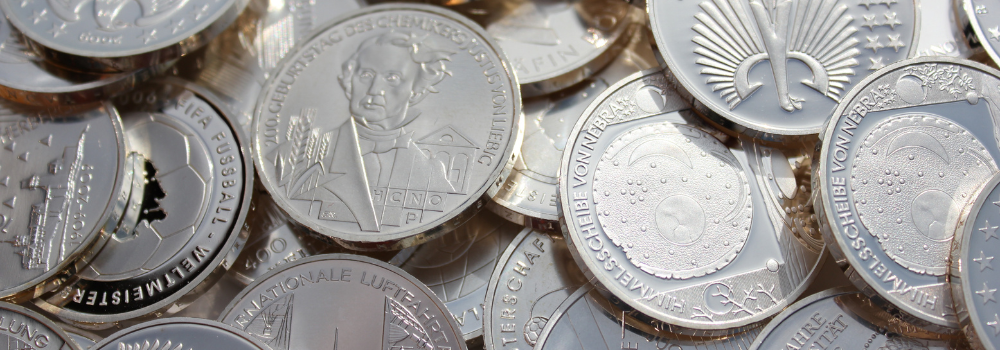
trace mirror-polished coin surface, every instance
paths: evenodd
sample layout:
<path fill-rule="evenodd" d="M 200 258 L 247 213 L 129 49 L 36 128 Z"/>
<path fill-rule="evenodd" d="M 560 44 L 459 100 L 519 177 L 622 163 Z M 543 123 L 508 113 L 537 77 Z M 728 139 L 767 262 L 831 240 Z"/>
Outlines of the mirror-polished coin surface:
<path fill-rule="evenodd" d="M 483 301 L 486 297 L 491 274 L 503 253 L 521 230 L 519 226 L 506 221 L 487 211 L 483 211 L 455 230 L 418 247 L 403 261 L 398 266 L 424 283 L 441 299 L 459 324 L 464 339 L 469 340 L 483 335 L 484 311 Z"/>
<path fill-rule="evenodd" d="M 697 0 L 693 1 L 648 1 L 651 27 L 659 49 L 668 67 L 683 87 L 697 99 L 696 109 L 723 127 L 752 136 L 781 142 L 791 136 L 818 134 L 845 94 L 858 82 L 876 70 L 906 58 L 917 50 L 918 18 L 917 1 L 795 0 Z"/>
<path fill-rule="evenodd" d="M 675 334 L 663 331 L 658 325 L 645 324 L 629 317 L 628 313 L 616 307 L 596 291 L 592 285 L 588 284 L 578 289 L 560 305 L 547 321 L 535 348 L 540 350 L 601 349 L 611 350 L 624 349 L 658 349 L 681 350 L 712 349 L 746 349 L 760 332 L 759 327 L 729 336 L 709 337 L 700 337 Z"/>
<path fill-rule="evenodd" d="M 938 350 L 963 349 L 968 348 L 961 341 L 937 334 L 922 332 L 916 328 L 885 313 L 870 312 L 877 309 L 868 298 L 853 289 L 840 288 L 825 291 L 806 297 L 792 305 L 776 317 L 765 327 L 749 349 L 755 350 L 786 349 L 864 349 L 893 350 L 898 349 L 921 350 Z"/>
<path fill-rule="evenodd" d="M 477 211 L 489 186 L 499 186 L 510 171 L 521 136 L 521 105 L 518 87 L 503 54 L 479 26 L 453 12 L 429 6 L 396 4 L 367 7 L 335 20 L 279 63 L 258 102 L 253 128 L 254 158 L 264 185 L 279 205 L 296 221 L 343 244 L 362 250 L 392 250 L 419 243 L 452 230 Z"/>
<path fill-rule="evenodd" d="M 962 0 L 963 9 L 979 42 L 985 49 L 996 64 L 1000 64 L 1000 34 L 1000 18 L 998 18 L 996 11 L 1000 11 L 1000 1 L 994 0 Z"/>
<path fill-rule="evenodd" d="M 0 302 L 0 343 L 5 344 L 8 349 L 22 349 L 27 350 L 42 349 L 77 350 L 81 348 L 74 343 L 69 335 L 51 321 L 35 312 L 14 304 Z"/>
<path fill-rule="evenodd" d="M 224 111 L 215 104 L 211 96 L 195 86 L 177 79 L 164 79 L 155 81 L 114 101 L 121 111 L 129 155 L 137 167 L 134 187 L 120 224 L 110 241 L 88 266 L 58 288 L 35 301 L 41 307 L 64 319 L 85 323 L 134 322 L 135 318 L 168 309 L 175 313 L 187 304 L 179 299 L 189 295 L 193 299 L 204 281 L 213 282 L 227 267 L 221 262 L 242 248 L 240 232 L 246 213 L 253 176 L 242 133 L 230 123 Z"/>
<path fill-rule="evenodd" d="M 562 238 L 540 231 L 524 228 L 506 249 L 491 276 L 487 294 L 483 320 L 484 326 L 484 342 L 487 349 L 532 349 L 537 343 L 543 329 L 558 306 L 580 286 L 586 283 L 586 279 L 573 262 L 565 242 Z"/>
<path fill-rule="evenodd" d="M 139 0 L 135 1 L 121 0 L 60 0 L 40 1 L 2 0 L 0 7 L 13 26 L 23 33 L 32 49 L 43 57 L 64 66 L 87 71 L 110 72 L 123 72 L 168 62 L 201 47 L 227 27 L 245 7 L 247 0 L 226 0 L 204 1 L 175 0 L 165 1 Z"/>
<path fill-rule="evenodd" d="M 670 85 L 663 71 L 647 71 L 622 80 L 597 98 L 574 128 L 561 164 L 560 202 L 564 212 L 563 228 L 578 263 L 608 295 L 621 300 L 642 314 L 670 325 L 671 333 L 704 334 L 736 333 L 779 312 L 805 289 L 819 267 L 823 244 L 802 238 L 810 224 L 799 219 L 810 199 L 808 161 L 792 163 L 783 152 L 747 141 L 727 140 L 722 134 L 689 122 L 683 116 L 692 114 Z"/>
<path fill-rule="evenodd" d="M 957 12 L 962 10 L 960 1 L 920 1 L 919 6 L 920 24 L 916 56 L 940 56 L 968 58 L 981 50 L 971 48 L 962 30 L 966 23 L 960 23 L 966 16 Z"/>
<path fill-rule="evenodd" d="M 262 341 L 274 350 L 302 349 L 467 349 L 459 326 L 444 304 L 421 282 L 404 271 L 380 261 L 361 256 L 345 254 L 324 254 L 303 259 L 270 272 L 243 290 L 227 308 L 220 320 Z"/>
<path fill-rule="evenodd" d="M 486 26 L 487 32 L 498 42 L 509 59 L 524 96 L 537 96 L 556 91 L 577 84 L 598 71 L 613 60 L 628 44 L 636 21 L 627 5 L 618 0 L 561 0 L 557 1 L 511 1 L 513 9 Z"/>
<path fill-rule="evenodd" d="M 1000 343 L 1000 308 L 994 294 L 998 290 L 994 287 L 1000 284 L 997 279 L 997 273 L 993 266 L 993 258 L 1000 250 L 1000 238 L 995 234 L 1000 218 L 1000 176 L 996 176 L 980 190 L 972 205 L 966 208 L 965 214 L 956 230 L 951 258 L 950 273 L 951 293 L 954 299 L 958 321 L 973 347 L 977 349 L 995 349 Z"/>
<path fill-rule="evenodd" d="M 31 298 L 57 285 L 45 286 L 39 285 L 54 277 L 64 278 L 76 272 L 103 246 L 121 216 L 121 210 L 125 203 L 122 193 L 125 182 L 125 145 L 118 111 L 109 103 L 68 108 L 44 110 L 0 101 L 0 168 L 4 170 L 0 175 L 0 193 L 3 203 L 0 210 L 0 297 Z"/>
<path fill-rule="evenodd" d="M 974 62 L 936 57 L 917 59 L 892 65 L 863 81 L 843 100 L 824 135 L 817 176 L 821 195 L 816 197 L 816 211 L 822 215 L 824 233 L 832 252 L 858 288 L 894 310 L 906 321 L 939 332 L 956 332 L 958 326 L 946 277 L 948 259 L 961 208 L 973 201 L 978 189 L 998 172 L 996 159 L 1000 159 L 1000 76 L 997 71 Z"/>
<path fill-rule="evenodd" d="M 258 340 L 241 332 L 237 329 L 214 321 L 192 318 L 169 318 L 143 323 L 117 332 L 90 348 L 96 350 L 168 350 L 201 349 L 263 350 L 272 350 Z"/>

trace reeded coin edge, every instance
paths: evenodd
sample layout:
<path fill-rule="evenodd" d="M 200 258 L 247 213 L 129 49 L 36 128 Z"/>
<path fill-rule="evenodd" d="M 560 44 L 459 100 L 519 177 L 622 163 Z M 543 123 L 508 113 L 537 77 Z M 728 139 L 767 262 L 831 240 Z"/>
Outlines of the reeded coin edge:
<path fill-rule="evenodd" d="M 269 350 L 271 348 L 259 340 L 247 334 L 232 326 L 216 321 L 197 318 L 185 317 L 175 317 L 149 321 L 129 327 L 116 332 L 97 343 L 90 348 L 92 350 L 98 350 L 110 345 L 117 341 L 121 338 L 137 331 L 162 325 L 179 324 L 194 324 L 213 328 L 224 331 L 241 338 L 251 343 L 255 346 L 262 350 Z"/>
<path fill-rule="evenodd" d="M 1000 183 L 1000 175 L 996 175 L 980 188 L 974 202 L 964 208 L 954 236 L 949 266 L 949 273 L 952 298 L 961 329 L 973 348 L 983 350 L 996 348 L 989 338 L 979 336 L 979 334 L 990 334 L 988 329 L 984 329 L 980 321 L 978 308 L 975 307 L 973 287 L 968 285 L 969 270 L 967 266 L 970 262 L 964 259 L 968 255 L 970 248 L 968 237 L 974 234 L 975 230 L 974 226 L 981 208 L 988 200 L 991 193 Z"/>

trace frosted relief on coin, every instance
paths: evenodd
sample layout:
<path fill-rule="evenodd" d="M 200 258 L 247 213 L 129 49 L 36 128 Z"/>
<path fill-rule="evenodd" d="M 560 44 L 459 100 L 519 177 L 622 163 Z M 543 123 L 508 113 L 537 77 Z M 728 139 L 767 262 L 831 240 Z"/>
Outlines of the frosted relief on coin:
<path fill-rule="evenodd" d="M 243 290 L 224 311 L 220 321 L 233 326 L 260 340 L 275 350 L 306 349 L 441 349 L 465 350 L 466 346 L 460 328 L 443 303 L 424 284 L 400 269 L 370 258 L 346 254 L 326 254 L 303 259 L 270 272 Z"/>
<path fill-rule="evenodd" d="M 910 56 L 916 49 L 918 17 L 916 1 L 798 0 L 697 0 L 693 1 L 648 1 L 651 28 L 666 63 L 680 82 L 706 109 L 706 114 L 724 126 L 756 136 L 780 140 L 783 135 L 817 134 L 844 95 L 858 82 L 874 71 Z"/>
<path fill-rule="evenodd" d="M 996 234 L 1000 223 L 1000 176 L 994 176 L 982 189 L 976 197 L 974 202 L 968 207 L 955 233 L 954 244 L 951 255 L 950 274 L 951 294 L 955 300 L 956 310 L 963 331 L 975 349 L 995 349 L 1000 342 L 1000 309 L 995 294 L 998 289 L 997 273 L 993 263 L 994 258 L 1000 250 L 1000 237 Z"/>
<path fill-rule="evenodd" d="M 287 57 L 273 75 L 259 101 L 253 131 L 255 146 L 254 156 L 263 183 L 278 204 L 296 220 L 315 231 L 359 249 L 391 249 L 416 244 L 453 229 L 455 224 L 468 219 L 466 209 L 478 210 L 476 203 L 491 185 L 500 185 L 508 173 L 521 135 L 520 95 L 503 56 L 477 25 L 447 10 L 421 5 L 389 5 L 364 8 L 332 24 Z"/>
<path fill-rule="evenodd" d="M 986 50 L 995 63 L 1000 61 L 1000 18 L 997 18 L 996 11 L 1000 11 L 1000 1 L 996 0 L 963 0 L 961 2 L 964 10 L 979 42 Z"/>
<path fill-rule="evenodd" d="M 101 247 L 119 219 L 124 202 L 120 192 L 125 183 L 125 147 L 118 111 L 109 103 L 77 108 L 47 111 L 0 101 L 0 166 L 3 170 L 0 177 L 0 197 L 4 201 L 0 205 L 0 296 L 7 297 L 32 288 L 75 264 L 81 256 L 87 260 Z"/>
<path fill-rule="evenodd" d="M 758 146 L 747 140 L 724 143 L 720 136 L 682 117 L 691 111 L 670 112 L 678 99 L 661 72 L 644 72 L 623 80 L 597 98 L 574 129 L 561 163 L 560 200 L 566 210 L 563 228 L 582 267 L 596 277 L 599 287 L 644 315 L 670 324 L 676 332 L 705 334 L 732 333 L 775 314 L 803 291 L 817 271 L 824 245 L 810 236 L 807 205 L 809 176 L 806 160 L 795 165 L 779 150 Z"/>
<path fill-rule="evenodd" d="M 28 350 L 41 349 L 74 350 L 80 349 L 63 330 L 42 315 L 17 305 L 0 302 L 0 343 L 6 344 L 8 350 L 23 349 Z"/>
<path fill-rule="evenodd" d="M 241 333 L 238 329 L 213 321 L 194 318 L 169 318 L 140 324 L 115 333 L 89 348 L 95 350 L 178 350 L 209 349 L 254 350 L 271 350 L 266 345 L 254 338 Z"/>
<path fill-rule="evenodd" d="M 907 321 L 939 332 L 954 332 L 958 326 L 945 276 L 953 237 L 961 209 L 971 203 L 978 189 L 998 172 L 996 160 L 1000 154 L 997 143 L 1000 136 L 1000 77 L 994 70 L 981 65 L 942 57 L 920 59 L 894 65 L 867 79 L 842 103 L 825 133 L 818 174 L 822 189 L 816 205 L 830 229 L 824 232 L 835 256 L 850 265 L 858 278 L 852 278 L 859 288 L 888 303 Z"/>

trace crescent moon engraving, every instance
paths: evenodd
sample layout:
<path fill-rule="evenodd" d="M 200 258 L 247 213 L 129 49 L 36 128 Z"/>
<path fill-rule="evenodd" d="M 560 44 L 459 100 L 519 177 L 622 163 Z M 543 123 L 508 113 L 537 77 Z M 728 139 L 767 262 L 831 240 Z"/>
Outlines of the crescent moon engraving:
<path fill-rule="evenodd" d="M 691 160 L 685 151 L 672 142 L 660 139 L 655 139 L 645 142 L 638 146 L 631 155 L 629 159 L 630 166 L 642 159 L 651 156 L 664 156 L 673 158 L 684 164 L 689 168 L 693 168 Z"/>
<path fill-rule="evenodd" d="M 896 137 L 889 143 L 888 148 L 887 157 L 892 155 L 900 150 L 914 148 L 923 148 L 934 153 L 943 159 L 946 163 L 950 164 L 951 160 L 946 151 L 944 146 L 934 137 L 922 132 L 913 131 L 902 134 Z"/>

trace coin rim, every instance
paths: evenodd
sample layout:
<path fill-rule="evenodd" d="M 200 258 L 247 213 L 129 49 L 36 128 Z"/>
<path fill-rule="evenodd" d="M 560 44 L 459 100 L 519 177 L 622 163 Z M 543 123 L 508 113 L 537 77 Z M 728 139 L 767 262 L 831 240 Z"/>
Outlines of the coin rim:
<path fill-rule="evenodd" d="M 978 20 L 977 15 L 974 10 L 972 2 L 974 0 L 964 0 L 962 3 L 963 10 L 955 12 L 965 12 L 965 19 L 967 19 L 975 34 L 974 34 L 980 44 L 992 60 L 994 64 L 1000 65 L 1000 54 L 995 46 L 989 42 L 989 38 L 987 36 Z"/>
<path fill-rule="evenodd" d="M 216 321 L 204 319 L 188 317 L 172 317 L 161 319 L 153 320 L 135 325 L 118 331 L 98 342 L 88 349 L 97 350 L 106 347 L 123 337 L 144 329 L 173 324 L 194 324 L 208 327 L 227 332 L 238 337 L 242 338 L 262 350 L 270 350 L 270 348 L 259 340 L 243 332 L 232 326 Z"/>
<path fill-rule="evenodd" d="M 962 258 L 969 256 L 969 237 L 975 233 L 975 222 L 983 205 L 987 202 L 994 189 L 1000 187 L 1000 173 L 992 178 L 978 190 L 975 201 L 964 208 L 960 218 L 959 224 L 956 228 L 950 258 L 949 273 L 952 298 L 955 305 L 956 314 L 962 331 L 974 349 L 991 349 L 995 348 L 989 338 L 979 336 L 979 334 L 989 334 L 987 330 L 982 327 L 979 316 L 979 308 L 975 307 L 975 301 L 972 293 L 973 289 L 968 284 L 969 272 L 967 266 L 969 262 Z"/>
<path fill-rule="evenodd" d="M 0 309 L 5 309 L 22 315 L 32 319 L 48 328 L 54 335 L 58 337 L 72 350 L 84 350 L 78 345 L 71 338 L 64 330 L 49 319 L 38 313 L 16 304 L 0 301 Z M 59 349 L 65 350 L 65 347 Z"/>
<path fill-rule="evenodd" d="M 841 286 L 821 291 L 803 298 L 788 306 L 780 313 L 772 318 L 756 337 L 748 350 L 755 350 L 759 349 L 770 334 L 777 328 L 788 318 L 797 312 L 801 309 L 821 300 L 848 294 L 861 293 L 852 287 Z"/>
<path fill-rule="evenodd" d="M 506 248 L 502 255 L 499 258 L 496 265 L 491 273 L 490 279 L 487 285 L 487 289 L 484 302 L 483 323 L 482 334 L 484 343 L 487 349 L 495 349 L 499 347 L 492 342 L 492 334 L 493 316 L 492 310 L 497 289 L 499 286 L 499 279 L 512 255 L 517 251 L 517 249 L 532 232 L 547 235 L 545 232 L 534 230 L 529 227 L 522 229 Z"/>

